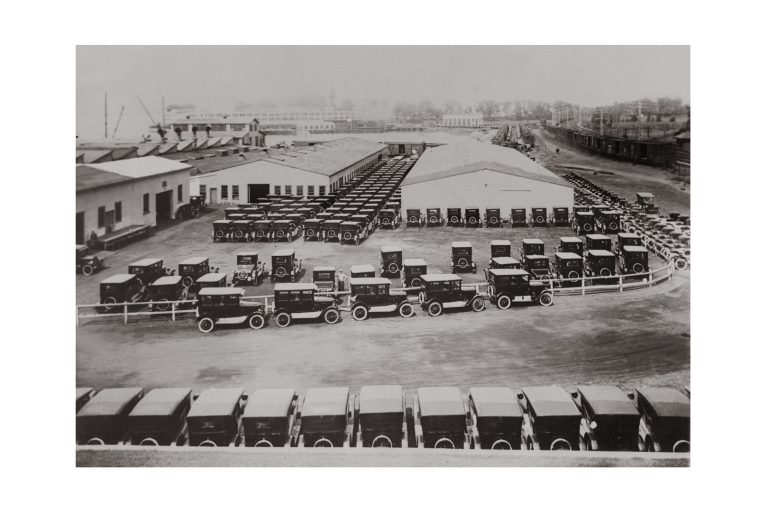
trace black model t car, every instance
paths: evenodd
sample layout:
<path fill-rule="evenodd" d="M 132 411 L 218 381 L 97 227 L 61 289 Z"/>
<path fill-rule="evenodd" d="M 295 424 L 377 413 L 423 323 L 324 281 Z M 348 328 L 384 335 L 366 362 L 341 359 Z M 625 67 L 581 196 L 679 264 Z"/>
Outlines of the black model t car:
<path fill-rule="evenodd" d="M 422 227 L 424 224 L 424 219 L 419 209 L 406 209 L 406 227 Z"/>
<path fill-rule="evenodd" d="M 464 225 L 464 220 L 461 212 L 461 208 L 447 208 L 447 225 L 453 227 L 460 227 Z"/>
<path fill-rule="evenodd" d="M 460 449 L 469 444 L 466 413 L 460 391 L 455 387 L 423 387 L 417 389 L 419 427 L 417 433 L 420 447 L 431 448 Z"/>
<path fill-rule="evenodd" d="M 193 403 L 186 419 L 190 446 L 212 447 L 221 446 L 234 446 L 238 434 L 240 423 L 240 416 L 244 407 L 243 400 L 244 390 L 240 388 L 220 388 L 216 389 L 208 389 L 202 392 Z"/>
<path fill-rule="evenodd" d="M 178 275 L 182 278 L 182 282 L 185 287 L 191 287 L 196 282 L 198 278 L 212 271 L 207 257 L 191 257 L 179 263 L 178 268 Z"/>
<path fill-rule="evenodd" d="M 395 447 L 399 448 L 407 446 L 407 431 L 405 417 L 404 396 L 400 385 L 379 385 L 377 386 L 361 386 L 359 398 L 359 411 L 357 415 L 357 444 L 363 447 Z"/>
<path fill-rule="evenodd" d="M 576 237 L 560 237 L 560 245 L 556 249 L 557 252 L 562 252 L 573 253 L 583 257 L 584 247 L 584 242 L 580 238 Z"/>
<path fill-rule="evenodd" d="M 654 214 L 659 212 L 659 207 L 655 205 L 655 199 L 653 193 L 643 192 L 638 192 L 636 195 L 636 202 L 642 209 L 646 213 L 650 213 Z"/>
<path fill-rule="evenodd" d="M 611 238 L 605 235 L 601 234 L 590 234 L 586 236 L 586 250 L 599 250 L 612 251 L 612 242 Z"/>
<path fill-rule="evenodd" d="M 420 276 L 424 283 L 424 288 L 419 297 L 422 309 L 426 310 L 430 316 L 436 317 L 441 315 L 444 309 L 460 309 L 471 308 L 474 312 L 485 310 L 485 299 L 479 290 L 479 286 L 475 285 L 462 286 L 461 278 L 454 274 L 428 274 Z"/>
<path fill-rule="evenodd" d="M 472 257 L 472 247 L 470 243 L 461 241 L 463 242 L 452 242 L 452 253 L 450 263 L 453 272 L 469 272 L 476 273 L 477 268 Z"/>
<path fill-rule="evenodd" d="M 257 251 L 240 252 L 236 256 L 236 268 L 232 274 L 232 284 L 236 286 L 241 283 L 246 283 L 254 285 L 258 285 L 260 280 L 266 271 L 264 262 L 259 261 L 258 255 Z"/>
<path fill-rule="evenodd" d="M 243 300 L 244 290 L 240 288 L 228 287 L 220 287 L 216 288 L 201 288 L 197 295 L 197 309 L 196 313 L 198 328 L 202 333 L 210 333 L 217 325 L 237 325 L 246 324 L 253 329 L 262 329 L 266 324 L 267 313 L 263 303 Z"/>
<path fill-rule="evenodd" d="M 316 295 L 318 289 L 316 285 L 308 283 L 278 283 L 274 289 L 274 317 L 277 327 L 288 327 L 294 319 L 316 319 L 321 318 L 328 324 L 336 323 L 340 318 L 340 314 L 333 297 Z"/>
<path fill-rule="evenodd" d="M 368 229 L 362 224 L 356 221 L 347 221 L 341 223 L 340 231 L 341 235 L 341 243 L 353 243 L 357 245 L 362 241 L 366 239 L 368 235 Z"/>
<path fill-rule="evenodd" d="M 635 233 L 622 232 L 617 234 L 617 243 L 616 245 L 619 251 L 626 246 L 643 246 L 641 236 Z"/>
<path fill-rule="evenodd" d="M 535 276 L 536 278 L 543 279 L 548 279 L 551 270 L 550 267 L 550 261 L 548 257 L 543 255 L 534 254 L 525 256 L 524 255 L 522 264 L 524 269 Z"/>
<path fill-rule="evenodd" d="M 508 240 L 492 240 L 490 244 L 490 253 L 489 264 L 491 259 L 499 257 L 511 257 L 511 242 Z"/>
<path fill-rule="evenodd" d="M 526 210 L 523 208 L 513 208 L 511 211 L 510 223 L 511 227 L 524 227 L 528 225 L 528 220 Z"/>
<path fill-rule="evenodd" d="M 367 319 L 370 313 L 391 313 L 396 311 L 405 319 L 415 314 L 413 304 L 408 300 L 404 291 L 390 291 L 391 283 L 387 278 L 350 278 L 350 294 L 348 298 L 348 306 L 353 318 L 360 321 Z"/>
<path fill-rule="evenodd" d="M 169 445 L 177 444 L 180 440 L 185 423 L 185 418 L 190 408 L 192 400 L 192 390 L 188 388 L 161 388 L 152 390 L 143 397 L 128 415 L 127 419 L 128 429 L 131 444 L 148 446 Z"/>
<path fill-rule="evenodd" d="M 272 268 L 270 271 L 270 276 L 271 282 L 287 280 L 285 281 L 295 282 L 298 278 L 298 274 L 301 272 L 302 260 L 296 258 L 295 250 L 290 249 L 276 251 L 272 256 Z"/>
<path fill-rule="evenodd" d="M 299 231 L 298 224 L 288 219 L 284 219 L 282 220 L 275 220 L 272 224 L 272 239 L 276 241 L 286 241 L 290 242 L 299 236 Z"/>
<path fill-rule="evenodd" d="M 206 206 L 205 196 L 201 195 L 190 195 L 189 197 L 190 205 L 194 218 L 198 218 L 201 212 Z"/>
<path fill-rule="evenodd" d="M 544 243 L 539 239 L 529 238 L 531 239 L 522 239 L 522 247 L 520 250 L 520 255 L 522 261 L 525 256 L 534 255 L 544 255 Z"/>
<path fill-rule="evenodd" d="M 582 256 L 575 253 L 567 252 L 557 252 L 555 255 L 555 266 L 556 278 L 560 279 L 562 285 L 576 286 L 581 284 L 581 279 L 584 273 Z"/>
<path fill-rule="evenodd" d="M 132 274 L 119 274 L 103 280 L 100 284 L 100 312 L 104 313 L 113 312 L 116 308 L 114 304 L 140 302 L 144 297 L 144 288 L 138 278 L 138 277 Z"/>
<path fill-rule="evenodd" d="M 433 227 L 442 226 L 444 221 L 442 217 L 440 208 L 428 208 L 426 215 L 427 223 L 427 227 Z"/>
<path fill-rule="evenodd" d="M 555 226 L 566 226 L 570 225 L 570 219 L 569 212 L 567 207 L 553 207 L 553 221 Z"/>
<path fill-rule="evenodd" d="M 156 258 L 144 258 L 144 259 L 131 263 L 128 267 L 128 273 L 136 275 L 142 285 L 142 286 L 147 285 L 162 276 L 166 275 L 166 270 L 163 264 L 163 260 Z"/>
<path fill-rule="evenodd" d="M 585 274 L 589 277 L 609 277 L 615 275 L 615 255 L 609 251 L 603 250 L 589 250 L 586 256 L 586 265 Z M 605 280 L 598 280 L 596 284 L 611 284 L 612 280 L 603 279 Z"/>
<path fill-rule="evenodd" d="M 312 281 L 320 292 L 335 292 L 343 289 L 343 287 L 337 274 L 336 268 L 332 266 L 318 266 L 313 268 L 312 273 Z"/>
<path fill-rule="evenodd" d="M 469 389 L 469 407 L 474 426 L 475 446 L 481 449 L 519 450 L 521 445 L 522 413 L 515 394 L 507 387 L 474 387 Z"/>
<path fill-rule="evenodd" d="M 400 274 L 403 266 L 403 251 L 399 246 L 389 245 L 381 248 L 380 255 L 380 276 L 395 276 Z"/>
<path fill-rule="evenodd" d="M 547 208 L 532 208 L 532 216 L 533 226 L 547 226 L 548 222 Z"/>
<path fill-rule="evenodd" d="M 230 233 L 230 229 L 233 222 L 232 220 L 217 220 L 213 222 L 212 239 L 213 242 L 224 242 L 229 240 Z"/>
<path fill-rule="evenodd" d="M 273 237 L 273 221 L 271 220 L 264 219 L 254 222 L 253 227 L 253 237 L 254 241 L 258 241 L 271 240 Z"/>
<path fill-rule="evenodd" d="M 638 451 L 638 445 L 637 435 L 640 421 L 640 414 L 630 398 L 625 393 L 615 386 L 579 386 L 573 396 L 583 415 L 580 428 L 581 445 L 588 451 Z"/>
<path fill-rule="evenodd" d="M 340 234 L 342 221 L 337 219 L 329 219 L 324 221 L 323 226 L 323 238 L 324 242 L 340 242 Z"/>
<path fill-rule="evenodd" d="M 379 211 L 378 216 L 379 225 L 383 228 L 396 229 L 399 227 L 400 219 L 399 213 L 393 209 L 383 209 Z"/>
<path fill-rule="evenodd" d="M 403 261 L 402 276 L 402 286 L 405 288 L 422 286 L 424 282 L 422 278 L 423 275 L 427 274 L 427 264 L 425 260 L 417 258 L 412 259 L 406 259 Z"/>
<path fill-rule="evenodd" d="M 112 388 L 104 389 L 91 398 L 76 414 L 76 438 L 78 444 L 100 445 L 111 444 L 116 444 L 124 440 L 127 435 L 127 423 L 126 419 L 129 413 L 142 397 L 144 392 L 142 388 L 134 387 L 130 388 Z"/>
<path fill-rule="evenodd" d="M 523 422 L 522 435 L 528 450 L 575 450 L 579 448 L 579 438 L 582 415 L 572 399 L 571 395 L 561 388 L 556 386 L 522 387 L 522 394 L 518 396 L 523 412 Z"/>
<path fill-rule="evenodd" d="M 480 210 L 477 208 L 465 208 L 465 217 L 464 222 L 465 226 L 470 227 L 481 227 L 482 225 Z"/>
<path fill-rule="evenodd" d="M 234 220 L 230 226 L 230 240 L 234 242 L 250 242 L 253 237 L 253 222 L 246 219 L 241 219 L 239 220 Z"/>
<path fill-rule="evenodd" d="M 638 388 L 636 392 L 637 405 L 641 415 L 639 434 L 640 448 L 650 452 L 690 452 L 690 398 L 678 390 L 671 388 Z"/>
<path fill-rule="evenodd" d="M 76 245 L 76 271 L 86 276 L 89 276 L 104 267 L 104 260 L 97 255 L 88 253 L 88 247 L 84 245 Z"/>
<path fill-rule="evenodd" d="M 151 311 L 169 311 L 175 302 L 179 301 L 183 301 L 187 299 L 188 292 L 187 288 L 182 285 L 182 276 L 164 276 L 159 278 L 149 285 L 147 289 L 148 299 L 151 303 L 149 307 Z"/>
<path fill-rule="evenodd" d="M 324 221 L 321 219 L 308 219 L 303 222 L 304 240 L 307 241 L 317 241 L 322 239 L 322 234 Z"/>
<path fill-rule="evenodd" d="M 606 210 L 601 212 L 598 221 L 599 227 L 603 234 L 617 234 L 621 229 L 621 218 L 622 212 L 619 210 Z"/>
<path fill-rule="evenodd" d="M 619 263 L 622 274 L 639 274 L 647 272 L 649 268 L 649 251 L 645 247 L 639 246 L 625 246 L 621 248 Z"/>
<path fill-rule="evenodd" d="M 345 387 L 332 387 L 330 388 L 312 388 L 307 391 L 302 405 L 297 444 L 301 447 L 349 447 L 352 443 L 354 425 L 353 410 L 349 403 L 349 389 Z"/>
<path fill-rule="evenodd" d="M 595 232 L 595 215 L 591 212 L 587 212 L 577 211 L 574 217 L 573 226 L 577 234 L 586 234 Z"/>
<path fill-rule="evenodd" d="M 501 213 L 500 209 L 496 208 L 486 209 L 485 220 L 485 227 L 501 227 L 502 223 L 501 217 Z"/>
<path fill-rule="evenodd" d="M 252 447 L 286 447 L 291 445 L 291 432 L 296 418 L 298 397 L 294 389 L 288 388 L 274 388 L 272 389 L 260 389 L 250 393 L 242 417 L 242 422 L 245 446 Z"/>
<path fill-rule="evenodd" d="M 350 278 L 371 278 L 375 277 L 375 270 L 373 266 L 369 264 L 363 264 L 359 265 L 354 265 L 350 267 Z"/>
<path fill-rule="evenodd" d="M 513 302 L 538 302 L 545 307 L 553 304 L 553 296 L 547 285 L 540 281 L 533 280 L 531 274 L 522 269 L 489 269 L 487 273 L 489 288 L 489 296 L 492 303 L 496 304 L 498 308 L 504 310 L 510 308 Z"/>

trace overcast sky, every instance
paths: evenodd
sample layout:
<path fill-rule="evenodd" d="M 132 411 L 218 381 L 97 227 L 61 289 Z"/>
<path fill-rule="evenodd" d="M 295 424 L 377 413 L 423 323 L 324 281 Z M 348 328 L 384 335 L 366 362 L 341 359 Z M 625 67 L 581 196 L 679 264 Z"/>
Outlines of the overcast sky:
<path fill-rule="evenodd" d="M 508 100 L 525 99 L 548 101 L 563 100 L 587 106 L 593 106 L 646 97 L 674 96 L 689 102 L 690 76 L 689 48 L 685 46 L 443 46 L 423 47 L 401 46 L 284 46 L 240 47 L 202 46 L 127 47 L 111 46 L 77 48 L 77 132 L 82 138 L 103 136 L 104 91 L 109 93 L 109 131 L 110 137 L 121 106 L 126 107 L 117 137 L 134 137 L 146 131 L 150 121 L 134 96 L 139 94 L 157 121 L 161 115 L 161 96 L 165 96 L 166 104 L 192 103 L 204 109 L 231 109 L 236 101 L 272 101 L 278 104 L 303 96 L 326 97 L 334 89 L 337 105 L 344 100 L 381 99 L 392 105 L 398 100 L 414 101 L 429 99 L 438 104 L 454 99 L 466 104 L 473 104 L 482 99 Z"/>

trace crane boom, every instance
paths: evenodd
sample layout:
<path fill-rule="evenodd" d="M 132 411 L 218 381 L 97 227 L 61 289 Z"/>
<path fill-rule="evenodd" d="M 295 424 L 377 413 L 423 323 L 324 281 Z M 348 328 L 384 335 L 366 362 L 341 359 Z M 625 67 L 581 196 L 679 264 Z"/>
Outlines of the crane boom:
<path fill-rule="evenodd" d="M 153 126 L 159 126 L 157 122 L 156 122 L 147 108 L 141 99 L 137 94 L 136 97 L 144 110 L 150 119 L 153 124 Z"/>
<path fill-rule="evenodd" d="M 117 131 L 119 127 L 120 121 L 124 111 L 125 106 L 122 106 L 116 122 L 112 137 L 114 139 L 116 135 Z"/>

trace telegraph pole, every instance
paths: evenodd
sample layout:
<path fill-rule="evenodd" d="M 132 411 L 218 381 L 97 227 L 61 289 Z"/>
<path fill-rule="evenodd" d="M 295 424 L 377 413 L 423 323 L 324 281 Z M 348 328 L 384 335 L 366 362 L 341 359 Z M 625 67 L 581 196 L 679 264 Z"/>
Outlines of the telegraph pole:
<path fill-rule="evenodd" d="M 107 139 L 108 137 L 108 120 L 107 115 L 108 117 L 107 100 L 107 92 L 105 92 L 104 97 L 104 138 Z"/>

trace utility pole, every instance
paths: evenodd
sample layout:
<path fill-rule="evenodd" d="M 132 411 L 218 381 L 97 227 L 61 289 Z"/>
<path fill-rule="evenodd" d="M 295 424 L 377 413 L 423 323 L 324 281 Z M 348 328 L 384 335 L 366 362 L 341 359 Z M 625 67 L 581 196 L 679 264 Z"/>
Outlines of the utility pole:
<path fill-rule="evenodd" d="M 108 92 L 105 92 L 104 97 L 104 138 L 107 139 L 108 137 L 108 121 L 107 96 Z"/>
<path fill-rule="evenodd" d="M 162 97 L 162 126 L 164 130 L 165 128 L 166 123 L 165 116 L 165 107 L 164 94 Z"/>
<path fill-rule="evenodd" d="M 603 135 L 604 135 L 604 130 L 603 111 L 603 107 L 600 107 L 600 134 Z"/>

